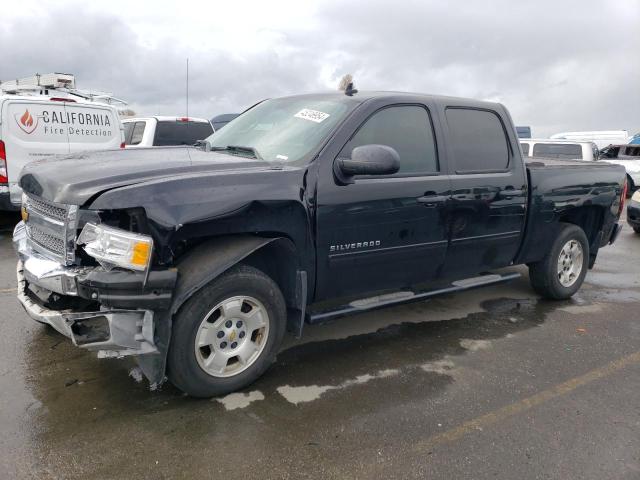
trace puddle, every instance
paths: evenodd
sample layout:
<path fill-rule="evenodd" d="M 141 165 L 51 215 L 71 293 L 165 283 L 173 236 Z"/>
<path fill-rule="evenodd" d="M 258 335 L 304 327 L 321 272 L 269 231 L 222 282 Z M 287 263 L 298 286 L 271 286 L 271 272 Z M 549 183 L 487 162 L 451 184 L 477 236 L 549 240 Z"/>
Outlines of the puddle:
<path fill-rule="evenodd" d="M 332 385 L 320 386 L 316 385 L 304 386 L 299 386 L 293 387 L 289 385 L 282 386 L 277 388 L 277 392 L 285 398 L 289 402 L 295 405 L 319 399 L 324 393 L 330 390 L 338 390 L 357 385 L 361 385 L 377 379 L 385 378 L 397 375 L 401 372 L 396 369 L 386 369 L 373 374 L 366 374 L 357 376 L 353 379 L 347 380 L 338 385 Z"/>
<path fill-rule="evenodd" d="M 223 397 L 212 399 L 222 404 L 227 411 L 246 408 L 252 403 L 256 401 L 260 401 L 266 399 L 263 393 L 257 390 L 246 393 L 237 392 L 229 394 Z"/>
<path fill-rule="evenodd" d="M 487 340 L 460 339 L 460 343 L 461 347 L 472 352 L 475 352 L 481 350 L 485 350 L 491 347 L 491 342 Z"/>
<path fill-rule="evenodd" d="M 559 308 L 559 310 L 573 314 L 579 315 L 577 314 L 594 313 L 601 312 L 603 308 L 601 305 L 595 304 L 589 305 L 572 305 L 564 307 Z"/>

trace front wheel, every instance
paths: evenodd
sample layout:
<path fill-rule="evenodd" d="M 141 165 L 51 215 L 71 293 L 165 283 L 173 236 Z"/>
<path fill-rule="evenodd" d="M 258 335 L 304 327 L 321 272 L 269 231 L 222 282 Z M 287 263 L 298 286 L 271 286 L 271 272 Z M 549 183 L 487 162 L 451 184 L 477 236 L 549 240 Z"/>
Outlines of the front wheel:
<path fill-rule="evenodd" d="M 286 323 L 286 309 L 283 297 L 276 283 L 261 271 L 249 266 L 236 266 L 194 294 L 179 311 L 174 321 L 168 356 L 168 377 L 175 386 L 194 397 L 208 397 L 226 394 L 251 384 L 267 369 L 274 359 L 284 334 Z"/>
<path fill-rule="evenodd" d="M 587 237 L 580 227 L 570 224 L 565 224 L 553 244 L 551 249 L 545 258 L 538 262 L 529 265 L 529 275 L 531 284 L 535 291 L 546 298 L 555 299 L 566 299 L 572 296 L 581 286 L 588 270 L 589 248 Z"/>

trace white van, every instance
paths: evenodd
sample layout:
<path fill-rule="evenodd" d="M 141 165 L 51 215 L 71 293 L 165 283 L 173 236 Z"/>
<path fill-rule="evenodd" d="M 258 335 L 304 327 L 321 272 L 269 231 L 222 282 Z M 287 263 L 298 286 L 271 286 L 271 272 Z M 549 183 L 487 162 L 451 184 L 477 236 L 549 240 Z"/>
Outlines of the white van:
<path fill-rule="evenodd" d="M 115 106 L 94 101 L 71 93 L 67 90 L 56 90 L 54 86 L 40 86 L 16 85 L 14 81 L 12 86 L 0 83 L 0 210 L 18 210 L 21 202 L 21 190 L 17 182 L 22 169 L 27 163 L 56 154 L 65 154 L 86 150 L 100 150 L 124 148 L 123 128 Z"/>
<path fill-rule="evenodd" d="M 587 141 L 594 142 L 598 147 L 600 149 L 612 144 L 626 144 L 629 140 L 629 133 L 625 130 L 612 130 L 610 131 L 587 131 L 565 132 L 555 134 L 550 137 L 552 139 L 560 139 L 572 141 Z"/>
<path fill-rule="evenodd" d="M 539 157 L 569 159 L 593 160 L 597 160 L 599 155 L 599 150 L 595 143 L 588 141 L 583 142 L 562 140 L 546 139 L 520 139 L 520 144 L 524 157 Z"/>
<path fill-rule="evenodd" d="M 134 148 L 160 146 L 193 145 L 199 140 L 203 140 L 215 132 L 208 119 L 187 117 L 153 116 L 141 118 L 127 118 L 122 120 L 124 127 L 126 148 Z"/>

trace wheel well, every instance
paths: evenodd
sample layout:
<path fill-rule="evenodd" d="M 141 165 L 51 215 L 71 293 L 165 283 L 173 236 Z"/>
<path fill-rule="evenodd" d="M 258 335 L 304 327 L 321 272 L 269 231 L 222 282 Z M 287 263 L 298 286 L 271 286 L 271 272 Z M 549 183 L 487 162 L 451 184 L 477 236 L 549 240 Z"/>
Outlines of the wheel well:
<path fill-rule="evenodd" d="M 592 246 L 598 239 L 598 235 L 602 227 L 603 217 L 604 217 L 602 208 L 597 206 L 584 206 L 575 208 L 564 214 L 559 218 L 559 222 L 570 223 L 576 225 L 582 228 L 589 241 L 589 245 Z"/>
<path fill-rule="evenodd" d="M 630 175 L 628 173 L 626 174 L 628 189 L 628 195 L 632 194 L 636 187 L 635 183 Z"/>
<path fill-rule="evenodd" d="M 296 275 L 298 268 L 297 252 L 294 243 L 286 238 L 281 238 L 264 246 L 243 259 L 241 263 L 252 266 L 262 271 L 274 280 L 279 287 L 285 299 L 288 308 L 296 307 Z"/>

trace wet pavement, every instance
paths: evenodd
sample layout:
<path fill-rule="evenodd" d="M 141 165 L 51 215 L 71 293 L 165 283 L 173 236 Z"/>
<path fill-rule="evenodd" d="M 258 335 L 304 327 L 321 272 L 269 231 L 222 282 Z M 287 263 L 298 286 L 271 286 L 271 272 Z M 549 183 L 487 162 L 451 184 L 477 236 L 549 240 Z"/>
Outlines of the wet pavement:
<path fill-rule="evenodd" d="M 551 302 L 538 299 L 529 287 L 525 268 L 514 268 L 524 276 L 510 283 L 338 320 L 328 325 L 306 327 L 302 341 L 288 339 L 275 364 L 263 378 L 244 391 L 219 399 L 194 401 L 168 385 L 154 392 L 130 375 L 133 364 L 125 360 L 97 360 L 93 354 L 74 348 L 63 336 L 28 319 L 15 300 L 15 262 L 8 233 L 0 233 L 0 473 L 0 478 L 166 479 L 185 478 L 261 478 L 600 479 L 640 479 L 640 237 L 626 227 L 616 245 L 603 249 L 582 290 L 571 301 Z"/>

